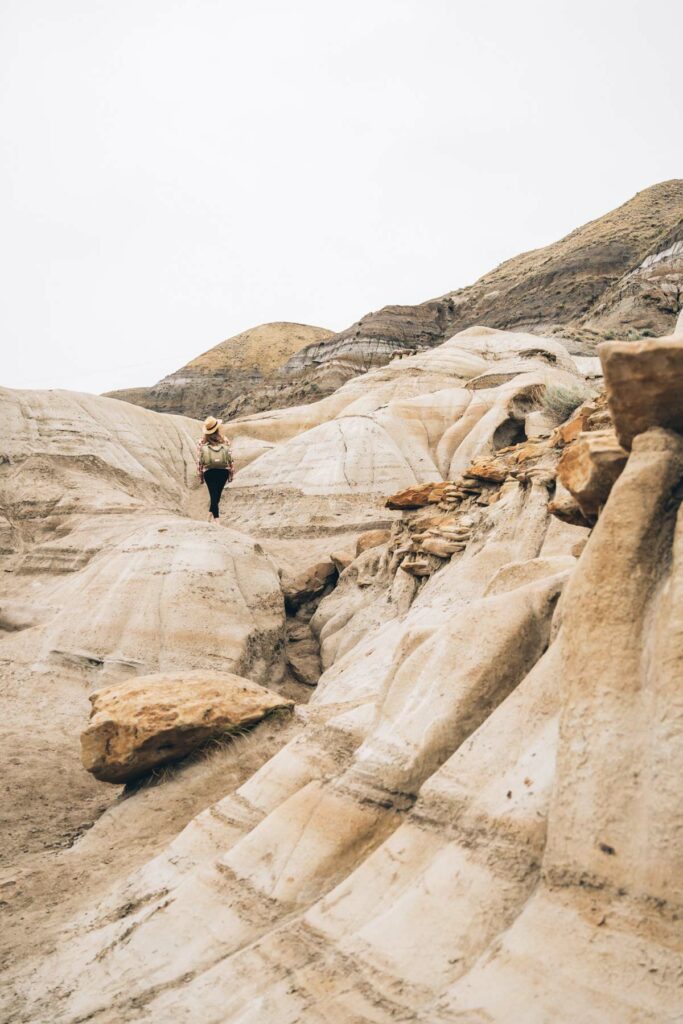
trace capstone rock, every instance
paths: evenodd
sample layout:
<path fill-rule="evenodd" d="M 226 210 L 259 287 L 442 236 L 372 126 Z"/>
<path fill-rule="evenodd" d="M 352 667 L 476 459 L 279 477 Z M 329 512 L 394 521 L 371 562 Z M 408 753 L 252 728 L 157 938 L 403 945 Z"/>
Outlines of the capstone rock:
<path fill-rule="evenodd" d="M 635 437 L 652 427 L 664 427 L 683 434 L 683 338 L 661 338 L 627 342 L 606 342 L 598 348 L 603 367 L 608 401 L 618 440 L 623 447 L 629 450 Z"/>

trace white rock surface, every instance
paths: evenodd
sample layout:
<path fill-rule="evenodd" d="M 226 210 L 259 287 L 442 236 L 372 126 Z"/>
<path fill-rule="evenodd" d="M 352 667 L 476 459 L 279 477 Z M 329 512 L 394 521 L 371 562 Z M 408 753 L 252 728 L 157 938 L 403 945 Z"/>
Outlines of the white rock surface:
<path fill-rule="evenodd" d="M 549 516 L 552 473 L 508 478 L 493 504 L 479 504 L 475 493 L 457 515 L 466 546 L 419 578 L 400 571 L 402 526 L 397 512 L 389 543 L 363 551 L 348 565 L 309 623 L 320 642 L 323 673 L 309 705 L 296 709 L 296 728 L 258 769 L 227 782 L 219 797 L 189 814 L 173 842 L 126 868 L 110 861 L 108 878 L 47 916 L 53 947 L 28 948 L 11 969 L 6 1008 L 7 1020 L 223 1024 L 372 1024 L 528 1021 L 532 1024 L 672 1024 L 680 1014 L 681 819 L 678 781 L 683 768 L 678 650 L 681 620 L 679 495 L 683 469 L 682 440 L 659 429 L 639 437 L 579 560 L 572 553 L 589 532 Z M 525 418 L 541 411 L 545 386 L 583 380 L 562 346 L 539 338 L 475 328 L 431 351 L 365 374 L 318 404 L 231 423 L 236 443 L 274 445 L 245 468 L 224 501 L 232 525 L 249 526 L 257 544 L 224 528 L 220 579 L 237 580 L 226 602 L 244 628 L 234 653 L 252 661 L 245 675 L 267 674 L 268 632 L 277 618 L 269 580 L 278 576 L 260 545 L 287 552 L 289 568 L 302 571 L 368 527 L 385 529 L 383 498 L 400 487 L 462 474 L 472 460 L 524 437 Z M 93 514 L 71 528 L 74 553 L 84 538 L 97 537 L 98 551 L 66 580 L 45 584 L 44 622 L 1 642 L 12 646 L 26 632 L 53 638 L 70 606 L 79 608 L 78 645 L 93 652 L 99 639 L 89 613 L 131 565 L 159 607 L 155 557 L 90 525 Z M 70 853 L 64 876 L 85 878 L 114 829 L 136 831 L 147 803 L 137 794 L 104 813 Z M 188 610 L 205 574 L 201 539 L 211 528 L 182 519 L 179 496 L 171 533 Z M 180 615 L 169 624 L 173 654 L 151 644 L 156 659 L 199 657 L 194 629 L 183 639 Z M 102 628 L 102 643 L 111 658 L 129 642 L 129 630 Z M 23 529 L 23 559 L 58 542 Z M 145 645 L 144 615 L 131 614 L 130 658 Z M 482 388 L 465 385 L 495 372 L 504 382 Z M 144 551 L 152 529 L 145 519 L 140 536 Z M 216 591 L 202 595 L 214 609 Z"/>
<path fill-rule="evenodd" d="M 330 397 L 312 405 L 263 414 L 230 423 L 227 430 L 236 441 L 282 442 L 256 459 L 237 477 L 236 486 L 291 488 L 307 494 L 386 493 L 421 483 L 454 477 L 466 467 L 474 456 L 491 451 L 493 433 L 513 415 L 522 419 L 540 405 L 538 396 L 549 383 L 575 385 L 583 379 L 565 348 L 557 342 L 532 336 L 473 327 L 433 350 L 400 360 L 351 380 Z M 505 377 L 505 385 L 470 390 L 466 384 L 491 369 Z"/>
<path fill-rule="evenodd" d="M 197 493 L 193 445 L 200 428 L 190 420 L 160 415 L 110 399 L 60 392 L 24 392 L 5 389 L 0 392 L 0 433 L 4 439 L 4 460 L 0 465 L 0 506 L 12 533 L 0 556 L 0 655 L 4 663 L 0 733 L 3 748 L 11 751 L 20 742 L 23 756 L 9 757 L 4 773 L 8 796 L 2 813 L 11 839 L 4 852 L 36 849 L 75 829 L 113 799 L 83 773 L 74 739 L 87 717 L 88 695 L 93 689 L 137 674 L 201 668 L 245 674 L 258 683 L 277 681 L 284 671 L 284 604 L 276 567 L 248 535 L 189 519 L 186 514 Z"/>

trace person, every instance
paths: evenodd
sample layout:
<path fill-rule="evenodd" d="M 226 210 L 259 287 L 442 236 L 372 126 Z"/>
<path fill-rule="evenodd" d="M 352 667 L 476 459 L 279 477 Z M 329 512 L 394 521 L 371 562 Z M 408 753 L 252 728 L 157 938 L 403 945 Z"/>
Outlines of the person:
<path fill-rule="evenodd" d="M 204 422 L 204 432 L 197 444 L 197 468 L 199 479 L 206 483 L 210 498 L 209 521 L 216 521 L 219 517 L 219 504 L 226 482 L 231 481 L 234 475 L 232 451 L 229 441 L 221 432 L 222 421 L 210 415 Z"/>

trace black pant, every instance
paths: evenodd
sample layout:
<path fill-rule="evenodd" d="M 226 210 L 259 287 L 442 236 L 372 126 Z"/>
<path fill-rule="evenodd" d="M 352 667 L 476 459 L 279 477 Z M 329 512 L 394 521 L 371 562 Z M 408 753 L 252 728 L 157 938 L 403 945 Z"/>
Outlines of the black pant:
<path fill-rule="evenodd" d="M 228 479 L 229 474 L 227 469 L 217 468 L 212 469 L 208 469 L 204 471 L 204 480 L 209 491 L 210 499 L 210 512 L 214 518 L 219 518 L 219 504 L 223 489 Z"/>

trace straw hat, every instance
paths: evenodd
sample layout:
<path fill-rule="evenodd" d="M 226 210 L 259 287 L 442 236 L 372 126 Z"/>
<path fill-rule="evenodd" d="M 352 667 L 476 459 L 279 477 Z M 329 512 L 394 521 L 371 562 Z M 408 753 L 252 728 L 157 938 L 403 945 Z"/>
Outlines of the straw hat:
<path fill-rule="evenodd" d="M 212 434 L 218 431 L 219 428 L 223 421 L 212 416 L 210 416 L 205 419 L 203 426 L 204 426 L 204 432 L 208 435 Z"/>

